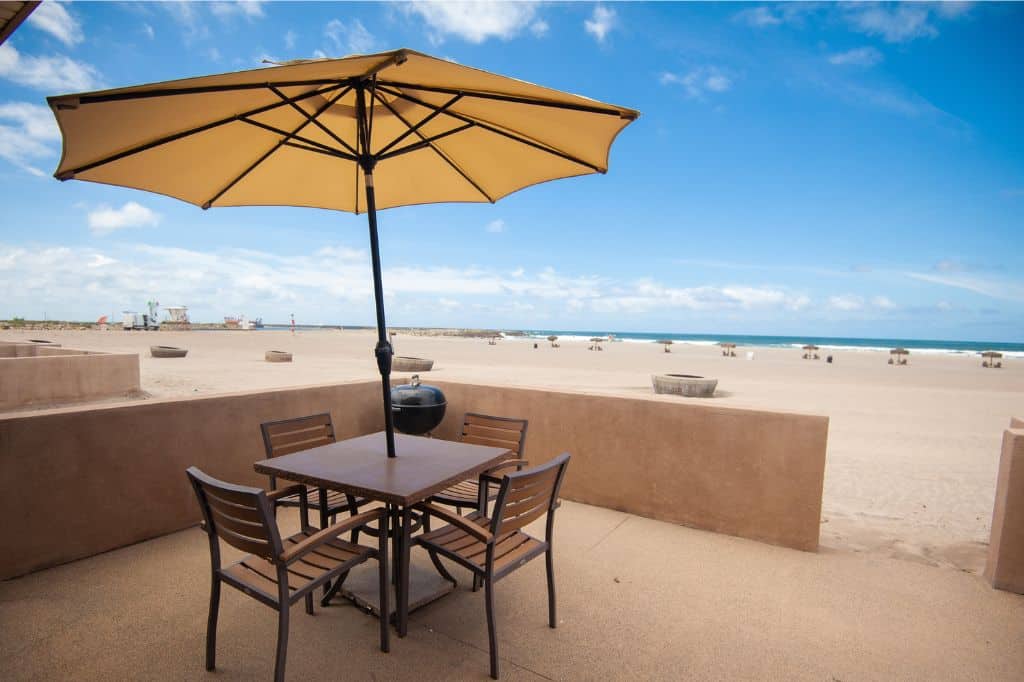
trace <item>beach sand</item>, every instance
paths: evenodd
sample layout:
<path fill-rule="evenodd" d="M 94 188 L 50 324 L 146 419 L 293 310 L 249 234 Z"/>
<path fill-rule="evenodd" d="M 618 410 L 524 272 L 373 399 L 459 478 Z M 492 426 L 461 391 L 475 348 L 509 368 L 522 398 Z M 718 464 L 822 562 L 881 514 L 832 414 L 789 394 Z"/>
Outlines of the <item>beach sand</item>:
<path fill-rule="evenodd" d="M 1024 359 L 1006 358 L 1001 369 L 983 369 L 977 355 L 911 353 L 908 367 L 889 366 L 887 352 L 822 350 L 819 361 L 803 360 L 797 349 L 739 347 L 736 358 L 724 358 L 716 346 L 675 344 L 670 354 L 654 343 L 604 343 L 602 352 L 589 351 L 587 341 L 560 340 L 561 348 L 523 338 L 508 338 L 491 347 L 484 339 L 418 336 L 400 333 L 394 339 L 396 354 L 434 358 L 430 379 L 535 387 L 666 400 L 700 400 L 653 395 L 649 375 L 658 372 L 689 373 L 719 378 L 718 392 L 712 404 L 828 415 L 830 420 L 822 521 L 822 549 L 869 553 L 978 573 L 983 568 L 990 527 L 1002 433 L 1012 416 L 1024 416 Z M 1 332 L 0 339 L 46 338 L 72 348 L 140 353 L 142 389 L 154 398 L 209 394 L 374 378 L 378 376 L 372 352 L 374 331 L 299 331 L 293 335 L 287 331 L 101 332 L 97 331 Z M 153 344 L 184 346 L 190 353 L 183 361 L 150 358 L 148 347 Z M 262 355 L 270 349 L 294 352 L 293 363 L 266 363 Z"/>

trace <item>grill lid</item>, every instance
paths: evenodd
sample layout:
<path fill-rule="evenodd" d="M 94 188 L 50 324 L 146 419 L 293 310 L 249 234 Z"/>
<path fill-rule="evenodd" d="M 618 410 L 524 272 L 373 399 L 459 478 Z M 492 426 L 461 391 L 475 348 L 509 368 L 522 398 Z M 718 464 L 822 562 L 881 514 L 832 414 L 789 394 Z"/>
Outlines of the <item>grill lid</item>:
<path fill-rule="evenodd" d="M 446 399 L 442 391 L 435 386 L 421 384 L 419 375 L 413 375 L 409 383 L 393 387 L 391 390 L 392 404 L 403 408 L 414 407 L 429 407 L 446 405 Z"/>

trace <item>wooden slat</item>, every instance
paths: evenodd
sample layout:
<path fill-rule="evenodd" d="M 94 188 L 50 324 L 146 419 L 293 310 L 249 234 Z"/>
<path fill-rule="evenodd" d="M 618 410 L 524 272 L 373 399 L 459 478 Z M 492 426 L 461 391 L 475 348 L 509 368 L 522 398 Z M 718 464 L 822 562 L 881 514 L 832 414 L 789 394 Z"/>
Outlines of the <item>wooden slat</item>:
<path fill-rule="evenodd" d="M 464 443 L 504 448 L 518 453 L 518 444 L 512 441 L 500 440 L 474 435 L 467 435 L 462 438 L 462 442 Z"/>
<path fill-rule="evenodd" d="M 263 523 L 256 523 L 225 514 L 218 507 L 210 506 L 214 525 L 217 528 L 225 528 L 237 534 L 266 542 L 270 541 L 269 535 L 267 530 Z"/>
<path fill-rule="evenodd" d="M 209 492 L 205 492 L 205 497 L 210 507 L 215 509 L 223 515 L 251 523 L 263 524 L 264 520 L 262 514 L 258 509 L 252 507 L 239 505 L 223 500 Z"/>
<path fill-rule="evenodd" d="M 254 509 L 258 508 L 257 495 L 254 493 L 243 492 L 219 487 L 211 486 L 205 483 L 201 483 L 203 491 L 209 496 L 214 496 L 228 503 Z"/>
<path fill-rule="evenodd" d="M 534 539 L 524 535 L 527 540 L 510 551 L 495 559 L 494 566 L 494 570 L 496 573 L 502 570 L 508 566 L 517 562 L 526 555 L 534 552 L 542 546 L 542 543 Z"/>
<path fill-rule="evenodd" d="M 505 504 L 509 504 L 530 498 L 539 495 L 552 492 L 554 484 L 554 480 L 543 481 L 543 480 L 538 481 L 534 480 L 532 485 L 517 486 L 509 489 L 504 499 Z"/>
<path fill-rule="evenodd" d="M 265 431 L 271 436 L 296 430 L 298 428 L 306 428 L 316 426 L 327 426 L 331 425 L 331 421 L 330 414 L 321 414 L 264 424 Z"/>
<path fill-rule="evenodd" d="M 536 507 L 534 510 L 518 515 L 513 518 L 502 518 L 501 527 L 502 530 L 518 529 L 523 527 L 535 520 L 545 515 L 549 511 L 547 503 Z"/>
<path fill-rule="evenodd" d="M 304 442 L 273 449 L 272 457 L 276 457 L 290 454 L 306 450 L 319 445 L 327 445 L 336 441 L 331 440 L 322 440 L 324 441 L 312 442 Z"/>
<path fill-rule="evenodd" d="M 484 415 L 470 414 L 464 415 L 464 424 L 471 424 L 483 426 L 489 426 L 493 428 L 512 428 L 514 427 L 521 428 L 524 420 L 517 420 L 513 419 L 507 420 Z"/>
<path fill-rule="evenodd" d="M 313 428 L 303 429 L 299 429 L 271 436 L 270 437 L 271 444 L 275 448 L 299 442 L 315 440 L 328 440 L 332 442 L 334 441 L 323 427 L 318 426 Z"/>
<path fill-rule="evenodd" d="M 308 564 L 304 567 L 296 566 L 297 562 L 288 566 L 286 570 L 289 591 L 294 592 L 300 590 L 328 571 Z M 268 576 L 276 576 L 277 566 L 265 560 L 253 557 L 247 557 L 242 563 Z"/>
<path fill-rule="evenodd" d="M 221 525 L 217 526 L 215 521 L 218 537 L 232 546 L 244 552 L 262 557 L 268 557 L 272 555 L 272 549 L 269 542 L 248 536 L 236 533 L 228 529 Z"/>
<path fill-rule="evenodd" d="M 494 438 L 501 440 L 519 441 L 521 437 L 522 431 L 521 427 L 510 427 L 491 425 L 469 424 L 464 424 L 463 429 L 463 435 L 479 435 Z"/>
<path fill-rule="evenodd" d="M 222 573 L 233 577 L 239 582 L 268 599 L 274 602 L 278 602 L 278 588 L 276 580 L 270 580 L 240 564 L 236 564 L 221 569 Z"/>

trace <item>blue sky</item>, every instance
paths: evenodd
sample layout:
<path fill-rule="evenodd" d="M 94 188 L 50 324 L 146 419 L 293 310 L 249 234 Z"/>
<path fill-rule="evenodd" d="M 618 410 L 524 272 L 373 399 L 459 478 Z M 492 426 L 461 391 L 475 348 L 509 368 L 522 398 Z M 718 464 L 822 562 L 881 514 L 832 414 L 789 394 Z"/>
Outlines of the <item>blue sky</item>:
<path fill-rule="evenodd" d="M 0 316 L 90 319 L 142 306 L 148 298 L 189 306 L 195 320 L 241 313 L 271 321 L 373 324 L 365 217 L 306 208 L 235 208 L 206 210 L 140 191 L 52 179 L 61 143 L 44 96 L 257 67 L 262 60 L 341 55 L 408 47 L 518 78 L 638 109 L 643 113 L 615 142 L 608 174 L 553 182 L 517 193 L 493 205 L 442 205 L 390 209 L 379 214 L 389 323 L 405 325 L 911 337 L 1006 341 L 1024 341 L 1024 142 L 1020 121 L 1024 120 L 1024 6 L 1008 4 L 880 4 L 350 3 L 74 3 L 45 3 L 0 49 Z"/>

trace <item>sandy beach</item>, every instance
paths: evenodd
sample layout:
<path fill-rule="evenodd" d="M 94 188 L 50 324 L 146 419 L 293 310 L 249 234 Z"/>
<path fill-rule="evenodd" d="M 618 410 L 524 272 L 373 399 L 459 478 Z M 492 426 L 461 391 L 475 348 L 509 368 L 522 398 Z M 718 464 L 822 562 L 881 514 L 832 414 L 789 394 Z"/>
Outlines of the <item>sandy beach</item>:
<path fill-rule="evenodd" d="M 394 340 L 396 354 L 433 358 L 437 380 L 489 383 L 668 400 L 697 400 L 653 395 L 649 376 L 655 372 L 680 372 L 719 378 L 715 404 L 827 415 L 830 421 L 822 522 L 822 549 L 862 552 L 975 572 L 983 568 L 991 518 L 1001 435 L 1011 416 L 1024 416 L 1024 360 L 1006 359 L 1002 369 L 984 369 L 975 355 L 913 353 L 907 367 L 888 366 L 888 353 L 876 351 L 823 351 L 821 361 L 802 360 L 800 350 L 742 347 L 735 358 L 723 357 L 715 346 L 675 344 L 670 354 L 654 343 L 605 343 L 603 352 L 588 351 L 589 342 L 562 339 L 558 348 L 526 338 L 508 338 L 491 347 L 484 339 L 420 336 L 399 333 Z M 324 331 L 123 332 L 119 331 L 2 332 L 1 339 L 45 338 L 77 349 L 139 353 L 142 387 L 151 399 L 376 378 L 372 331 Z M 187 347 L 190 355 L 182 360 L 151 359 L 147 347 L 156 343 Z M 263 362 L 264 350 L 288 350 L 295 355 L 291 364 Z M 828 353 L 835 357 L 831 365 L 823 360 Z"/>

